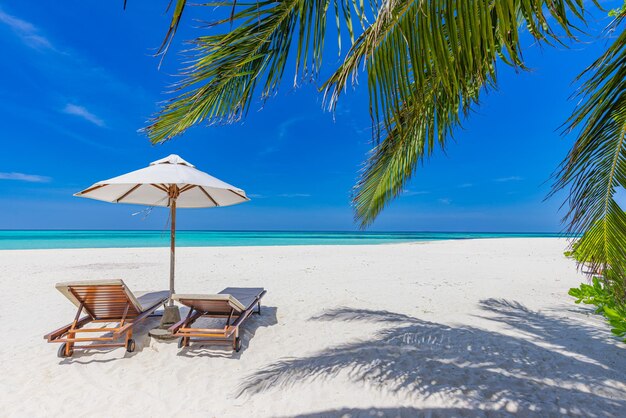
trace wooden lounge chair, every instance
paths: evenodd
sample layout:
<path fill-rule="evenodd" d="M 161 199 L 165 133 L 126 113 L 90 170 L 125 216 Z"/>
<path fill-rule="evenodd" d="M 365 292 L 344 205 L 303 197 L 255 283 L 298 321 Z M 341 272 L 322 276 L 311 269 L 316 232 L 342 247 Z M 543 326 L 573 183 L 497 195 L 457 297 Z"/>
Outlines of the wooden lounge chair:
<path fill-rule="evenodd" d="M 134 351 L 135 343 L 132 337 L 133 327 L 153 313 L 157 308 L 168 300 L 169 292 L 165 291 L 155 292 L 145 292 L 133 294 L 127 287 L 122 280 L 102 280 L 98 281 L 85 281 L 62 283 L 57 284 L 56 288 L 79 308 L 73 322 L 44 336 L 47 341 L 53 343 L 62 343 L 58 351 L 58 357 L 70 357 L 73 353 L 74 349 L 98 347 L 125 347 L 128 352 Z M 105 327 L 84 327 L 91 323 L 105 323 Z M 94 342 L 95 344 L 77 346 L 75 343 Z M 91 336 L 77 337 L 80 332 Z M 81 317 L 83 310 L 87 315 Z M 108 324 L 118 324 L 113 326 Z"/>
<path fill-rule="evenodd" d="M 256 312 L 260 315 L 261 307 L 260 299 L 267 293 L 263 288 L 235 288 L 229 287 L 214 295 L 190 294 L 173 294 L 173 299 L 190 308 L 187 316 L 183 319 L 168 329 L 176 337 L 180 337 L 178 346 L 180 348 L 188 346 L 191 342 L 209 342 L 217 344 L 232 344 L 233 349 L 238 352 L 241 348 L 241 340 L 239 336 L 239 328 L 257 307 Z M 220 318 L 226 318 L 225 327 L 214 329 L 192 328 L 192 324 L 201 317 Z"/>

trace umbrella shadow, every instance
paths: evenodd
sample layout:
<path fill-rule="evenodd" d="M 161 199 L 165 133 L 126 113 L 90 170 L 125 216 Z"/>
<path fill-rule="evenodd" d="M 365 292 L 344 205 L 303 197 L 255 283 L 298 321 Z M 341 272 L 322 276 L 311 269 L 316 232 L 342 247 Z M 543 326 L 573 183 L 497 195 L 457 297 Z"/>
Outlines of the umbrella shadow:
<path fill-rule="evenodd" d="M 99 347 L 90 348 L 87 344 L 76 349 L 71 357 L 61 359 L 59 363 L 63 365 L 78 363 L 78 364 L 101 363 L 105 363 L 131 358 L 143 351 L 145 347 L 149 347 L 151 338 L 148 333 L 152 329 L 158 326 L 160 321 L 160 316 L 151 315 L 143 321 L 136 325 L 133 329 L 133 335 L 132 337 L 135 341 L 135 350 L 131 353 L 127 352 L 124 347 L 98 348 Z M 111 353 L 116 350 L 123 351 L 123 356 L 116 358 L 108 358 L 104 359 L 96 357 L 99 354 Z M 112 332 L 102 333 L 102 336 L 108 337 L 112 336 Z M 102 323 L 99 327 L 106 327 L 107 323 Z M 120 338 L 120 342 L 124 340 Z"/>
<path fill-rule="evenodd" d="M 208 342 L 202 342 L 192 343 L 188 346 L 180 349 L 177 355 L 185 357 L 220 357 L 232 359 L 239 359 L 243 353 L 247 350 L 252 340 L 258 329 L 273 326 L 278 323 L 277 316 L 277 307 L 267 306 L 263 306 L 261 314 L 253 313 L 240 328 L 240 336 L 242 343 L 242 349 L 238 352 L 234 351 L 232 347 L 223 345 L 219 346 Z M 224 327 L 224 321 L 212 318 L 200 318 L 194 325 L 201 328 L 220 327 Z"/>
<path fill-rule="evenodd" d="M 308 382 L 331 380 L 340 374 L 356 383 L 367 383 L 371 388 L 417 399 L 444 395 L 454 399 L 462 399 L 472 407 L 473 415 L 501 410 L 530 415 L 573 415 L 596 416 L 619 415 L 626 405 L 626 383 L 621 372 L 626 366 L 622 348 L 607 340 L 607 333 L 567 317 L 559 317 L 531 311 L 516 302 L 491 300 L 481 301 L 481 308 L 492 315 L 489 320 L 506 323 L 523 335 L 513 336 L 469 326 L 453 327 L 392 312 L 362 309 L 340 308 L 325 312 L 310 319 L 317 321 L 363 321 L 379 323 L 385 327 L 371 338 L 328 348 L 311 356 L 280 360 L 247 377 L 240 386 L 238 396 L 255 394 L 275 388 L 288 388 Z M 567 336 L 569 343 L 560 341 Z"/>

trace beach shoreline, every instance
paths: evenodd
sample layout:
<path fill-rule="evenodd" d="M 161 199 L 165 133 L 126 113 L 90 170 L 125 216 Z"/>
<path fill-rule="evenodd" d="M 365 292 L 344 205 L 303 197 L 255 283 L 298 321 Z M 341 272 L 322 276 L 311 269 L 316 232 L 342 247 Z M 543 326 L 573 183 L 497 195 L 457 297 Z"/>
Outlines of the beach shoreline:
<path fill-rule="evenodd" d="M 564 254 L 569 241 L 557 238 L 490 238 L 377 245 L 209 247 L 181 247 L 177 249 L 177 292 L 214 293 L 228 286 L 266 287 L 262 316 L 253 316 L 243 329 L 244 347 L 239 354 L 220 347 L 202 346 L 179 350 L 175 343 L 155 342 L 146 333 L 159 322 L 154 317 L 136 331 L 137 351 L 129 354 L 122 349 L 80 352 L 70 359 L 56 358 L 57 345 L 44 342 L 42 335 L 72 320 L 76 309 L 53 286 L 58 281 L 122 278 L 133 291 L 167 289 L 169 248 L 70 249 L 60 250 L 0 250 L 0 278 L 6 299 L 0 309 L 8 339 L 0 348 L 5 371 L 0 387 L 3 392 L 3 414 L 10 416 L 42 416 L 72 414 L 91 416 L 148 416 L 182 414 L 186 416 L 372 416 L 413 416 L 421 414 L 467 416 L 517 412 L 526 415 L 617 415 L 626 405 L 626 381 L 620 374 L 626 365 L 624 344 L 611 336 L 609 328 L 585 306 L 575 305 L 566 290 L 587 279 Z"/>

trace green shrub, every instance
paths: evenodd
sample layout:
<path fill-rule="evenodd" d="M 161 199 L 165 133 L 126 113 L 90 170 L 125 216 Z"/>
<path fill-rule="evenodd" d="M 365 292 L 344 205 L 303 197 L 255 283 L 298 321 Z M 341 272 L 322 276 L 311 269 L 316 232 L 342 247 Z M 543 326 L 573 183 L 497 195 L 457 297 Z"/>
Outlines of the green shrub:
<path fill-rule="evenodd" d="M 622 304 L 617 304 L 613 291 L 602 283 L 601 277 L 593 277 L 592 284 L 582 284 L 577 288 L 570 288 L 568 294 L 576 298 L 575 303 L 579 304 L 582 303 L 596 306 L 595 313 L 603 315 L 607 320 L 612 328 L 611 330 L 614 335 L 623 338 L 626 336 L 626 306 Z"/>
<path fill-rule="evenodd" d="M 612 307 L 604 306 L 603 310 L 604 315 L 607 319 L 612 328 L 611 330 L 613 334 L 619 337 L 623 338 L 626 334 L 626 307 L 622 306 L 618 306 Z M 626 338 L 622 341 L 626 342 Z"/>
<path fill-rule="evenodd" d="M 575 303 L 579 304 L 582 303 L 596 306 L 596 313 L 602 314 L 605 306 L 610 307 L 614 307 L 614 299 L 609 289 L 602 285 L 599 277 L 593 277 L 591 285 L 582 283 L 578 288 L 571 288 L 567 294 L 576 298 Z"/>

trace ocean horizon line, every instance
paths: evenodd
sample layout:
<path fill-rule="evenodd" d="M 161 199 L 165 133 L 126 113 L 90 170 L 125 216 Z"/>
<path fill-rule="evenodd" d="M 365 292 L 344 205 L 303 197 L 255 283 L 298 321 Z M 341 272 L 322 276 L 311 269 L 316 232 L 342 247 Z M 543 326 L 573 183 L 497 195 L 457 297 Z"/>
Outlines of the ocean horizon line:
<path fill-rule="evenodd" d="M 365 245 L 454 240 L 500 238 L 566 238 L 575 236 L 561 233 L 503 232 L 478 232 L 376 231 L 275 231 L 260 230 L 250 231 L 237 230 L 233 231 L 217 230 L 202 231 L 198 230 L 178 230 L 176 236 L 176 246 L 181 247 L 287 246 L 292 245 Z M 169 246 L 169 230 L 25 230 L 0 230 L 0 250 L 103 248 L 128 248 L 165 247 Z"/>
<path fill-rule="evenodd" d="M 560 231 L 500 231 L 478 230 L 369 230 L 363 231 L 363 230 L 303 229 L 181 229 L 177 228 L 176 232 L 216 232 L 269 233 L 344 233 L 365 234 L 408 233 L 457 234 L 550 234 L 572 236 L 577 236 L 580 234 Z M 27 231 L 31 232 L 40 231 L 60 232 L 67 231 L 73 231 L 77 232 L 84 231 L 111 232 L 170 232 L 170 228 L 162 229 L 118 229 L 96 228 L 0 228 L 0 232 L 12 232 Z"/>

